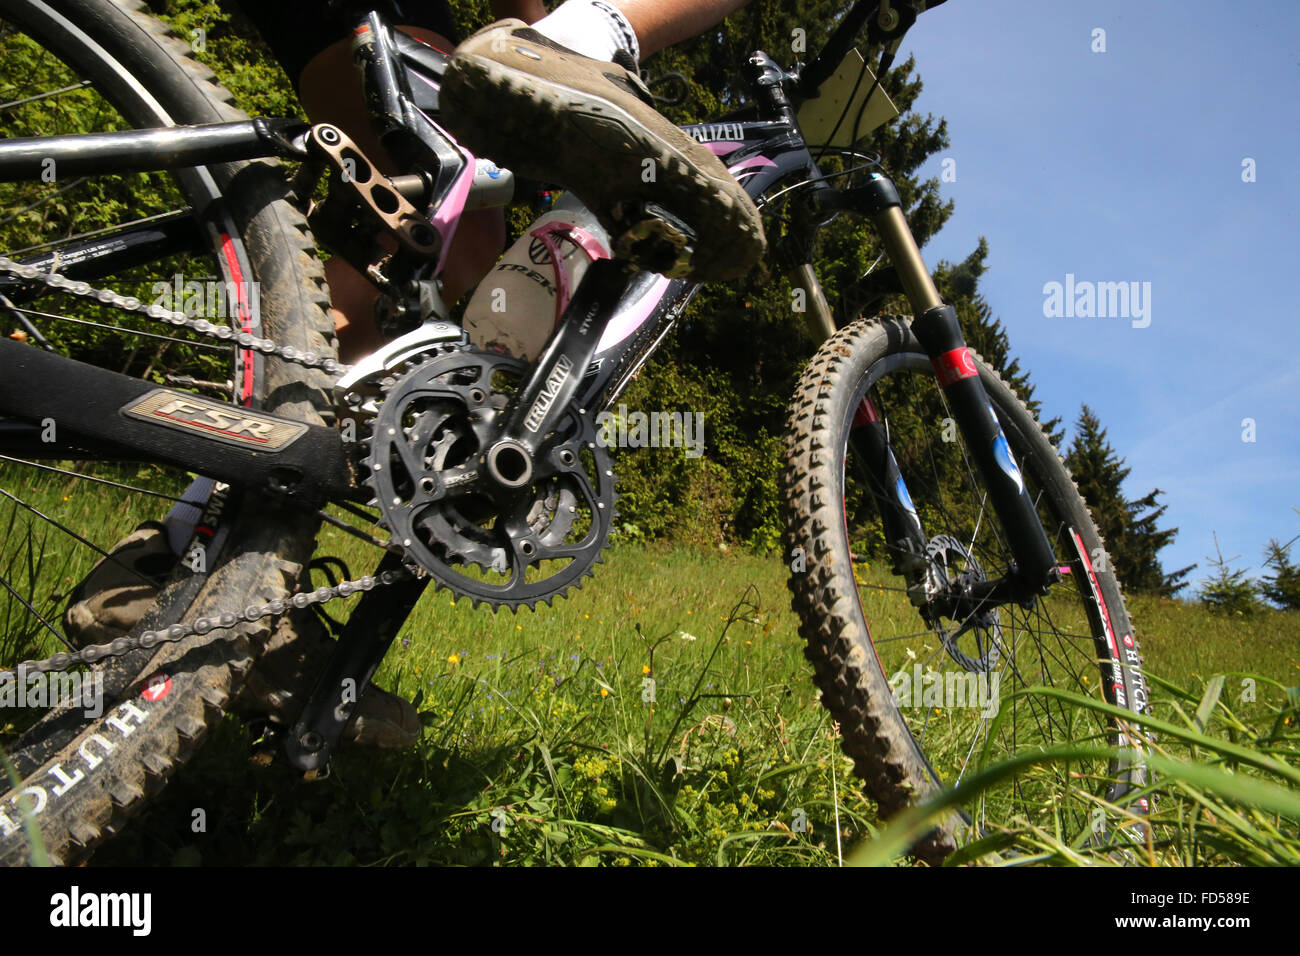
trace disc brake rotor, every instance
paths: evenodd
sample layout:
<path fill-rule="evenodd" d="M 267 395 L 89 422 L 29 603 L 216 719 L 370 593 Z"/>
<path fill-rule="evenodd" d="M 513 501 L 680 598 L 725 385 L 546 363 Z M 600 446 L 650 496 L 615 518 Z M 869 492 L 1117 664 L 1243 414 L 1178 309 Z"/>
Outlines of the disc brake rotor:
<path fill-rule="evenodd" d="M 966 671 L 990 672 L 1000 658 L 1002 650 L 1002 633 L 999 610 L 993 608 L 968 614 L 961 621 L 954 621 L 955 627 L 944 627 L 939 620 L 931 622 L 950 657 Z M 987 576 L 981 564 L 963 543 L 951 535 L 941 534 L 933 537 L 926 546 L 926 556 L 929 566 L 928 573 L 945 582 L 948 592 L 968 592 L 973 585 L 987 581 Z M 962 649 L 962 644 L 969 648 L 970 653 Z"/>
<path fill-rule="evenodd" d="M 615 513 L 614 479 L 608 453 L 597 442 L 589 416 L 572 408 L 534 463 L 534 479 L 522 489 L 505 489 L 490 479 L 482 460 L 504 425 L 509 399 L 523 383 L 529 367 L 518 359 L 464 347 L 432 357 L 385 384 L 362 463 L 366 483 L 372 488 L 394 546 L 446 588 L 492 607 L 549 604 L 590 573 L 606 544 Z"/>

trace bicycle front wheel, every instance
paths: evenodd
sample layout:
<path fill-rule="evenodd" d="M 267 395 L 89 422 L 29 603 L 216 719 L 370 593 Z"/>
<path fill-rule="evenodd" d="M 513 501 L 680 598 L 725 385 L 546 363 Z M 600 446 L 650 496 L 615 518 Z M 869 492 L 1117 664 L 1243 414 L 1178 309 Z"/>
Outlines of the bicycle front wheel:
<path fill-rule="evenodd" d="M 1061 690 L 1142 713 L 1147 697 L 1136 639 L 1101 539 L 1074 482 L 1047 436 L 1010 387 L 977 357 L 976 365 L 1008 444 L 1012 469 L 1018 468 L 1057 557 L 1061 581 L 1026 606 L 952 600 L 1008 573 L 1012 560 L 1006 537 L 925 353 L 904 317 L 884 316 L 852 323 L 825 343 L 802 376 L 790 414 L 784 482 L 786 546 L 793 559 L 790 589 L 823 701 L 840 724 L 844 750 L 886 817 L 1002 758 L 1074 743 L 1108 757 L 1033 763 L 1007 783 L 982 792 L 966 814 L 948 816 L 912 853 L 936 865 L 964 841 L 1006 828 L 1078 849 L 1114 832 L 1116 807 L 1134 799 L 1133 814 L 1144 810 L 1144 769 L 1135 726 L 1052 694 Z M 924 554 L 902 554 L 885 517 L 909 509 L 923 530 Z M 898 472 L 881 467 L 880 447 L 888 447 Z"/>

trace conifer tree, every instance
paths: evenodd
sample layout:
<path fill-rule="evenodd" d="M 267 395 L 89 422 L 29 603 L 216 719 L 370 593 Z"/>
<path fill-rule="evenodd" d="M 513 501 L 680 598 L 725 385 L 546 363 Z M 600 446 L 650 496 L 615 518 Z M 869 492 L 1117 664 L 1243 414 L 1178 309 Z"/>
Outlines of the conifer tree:
<path fill-rule="evenodd" d="M 1265 566 L 1272 569 L 1273 573 L 1264 577 L 1260 582 L 1260 591 L 1265 598 L 1282 609 L 1295 610 L 1300 609 L 1300 568 L 1291 561 L 1289 553 L 1291 545 L 1296 539 L 1283 546 L 1275 539 L 1271 539 L 1265 550 L 1266 557 Z"/>
<path fill-rule="evenodd" d="M 1216 557 L 1206 559 L 1213 570 L 1212 575 L 1200 586 L 1199 595 L 1201 602 L 1212 610 L 1224 613 L 1243 615 L 1252 613 L 1260 609 L 1257 582 L 1247 577 L 1245 569 L 1234 569 L 1230 564 L 1241 556 L 1224 559 L 1215 533 Z"/>

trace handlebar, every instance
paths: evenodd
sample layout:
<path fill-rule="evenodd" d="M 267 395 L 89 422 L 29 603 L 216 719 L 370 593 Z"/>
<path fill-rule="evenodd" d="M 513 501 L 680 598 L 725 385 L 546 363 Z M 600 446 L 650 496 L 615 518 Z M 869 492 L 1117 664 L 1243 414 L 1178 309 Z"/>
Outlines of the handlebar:
<path fill-rule="evenodd" d="M 799 76 L 798 95 L 805 99 L 815 97 L 820 87 L 834 72 L 857 40 L 864 26 L 867 26 L 867 43 L 874 44 L 900 39 L 914 23 L 919 14 L 942 4 L 947 0 L 896 0 L 891 4 L 890 0 L 858 0 L 840 22 L 825 46 L 815 59 L 804 67 Z"/>

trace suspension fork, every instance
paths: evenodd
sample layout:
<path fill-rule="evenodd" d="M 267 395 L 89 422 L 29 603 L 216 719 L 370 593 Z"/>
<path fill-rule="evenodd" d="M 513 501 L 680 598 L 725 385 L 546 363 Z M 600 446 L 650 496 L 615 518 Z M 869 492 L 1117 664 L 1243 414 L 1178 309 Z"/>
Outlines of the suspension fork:
<path fill-rule="evenodd" d="M 924 347 L 996 513 L 1003 522 L 1014 563 L 1008 579 L 1000 582 L 995 595 L 1022 602 L 1045 590 L 1060 576 L 1055 556 L 984 387 L 952 306 L 942 302 L 903 214 L 897 190 L 888 178 L 876 171 L 855 198 L 876 227 L 914 313 L 912 331 Z M 915 532 L 916 515 L 904 506 L 909 503 L 898 469 L 878 422 L 866 422 L 869 433 L 862 438 L 868 465 L 890 493 L 886 529 L 894 522 L 897 532 Z"/>

